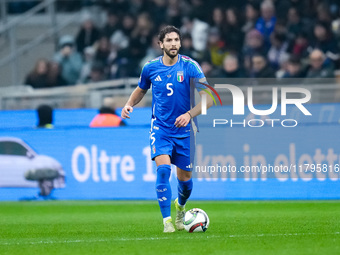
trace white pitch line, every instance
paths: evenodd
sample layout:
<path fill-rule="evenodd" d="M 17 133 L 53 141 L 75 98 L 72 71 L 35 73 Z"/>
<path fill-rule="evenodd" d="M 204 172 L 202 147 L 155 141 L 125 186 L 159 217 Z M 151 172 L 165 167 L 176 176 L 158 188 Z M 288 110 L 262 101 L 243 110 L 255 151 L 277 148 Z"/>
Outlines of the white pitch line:
<path fill-rule="evenodd" d="M 28 245 L 51 244 L 57 244 L 80 243 L 86 243 L 107 242 L 130 241 L 148 241 L 174 239 L 200 239 L 204 233 L 199 234 L 187 235 L 176 236 L 175 238 L 170 236 L 165 237 L 156 237 L 134 238 L 121 238 L 105 239 L 83 240 L 71 240 L 49 241 L 44 241 L 22 242 L 8 242 L 0 243 L 0 246 L 19 245 Z M 245 238 L 262 237 L 297 236 L 320 235 L 339 235 L 340 232 L 335 232 L 331 233 L 288 233 L 266 234 L 261 234 L 239 235 L 230 235 L 226 236 L 214 235 L 206 236 L 206 238 Z"/>

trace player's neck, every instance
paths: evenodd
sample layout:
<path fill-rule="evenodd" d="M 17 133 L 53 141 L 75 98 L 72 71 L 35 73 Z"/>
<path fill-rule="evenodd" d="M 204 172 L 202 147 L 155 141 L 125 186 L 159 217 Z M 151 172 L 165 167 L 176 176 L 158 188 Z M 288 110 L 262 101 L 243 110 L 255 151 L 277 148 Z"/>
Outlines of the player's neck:
<path fill-rule="evenodd" d="M 164 54 L 163 57 L 163 64 L 166 66 L 171 66 L 176 64 L 178 60 L 178 55 L 176 56 L 177 57 L 171 58 L 166 54 Z"/>

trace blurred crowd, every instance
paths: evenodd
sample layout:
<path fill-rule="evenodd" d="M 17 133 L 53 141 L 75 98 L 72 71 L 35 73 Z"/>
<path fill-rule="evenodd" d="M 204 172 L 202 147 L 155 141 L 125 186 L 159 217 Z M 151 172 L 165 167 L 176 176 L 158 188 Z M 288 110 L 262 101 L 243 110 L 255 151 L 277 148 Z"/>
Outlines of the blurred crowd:
<path fill-rule="evenodd" d="M 339 45 L 340 31 L 340 3 L 336 0 L 252 0 L 245 1 L 233 0 L 224 1 L 216 0 L 205 1 L 198 0 L 83 0 L 78 2 L 89 8 L 95 6 L 105 17 L 103 24 L 98 23 L 91 12 L 83 16 L 82 23 L 77 34 L 60 36 L 59 49 L 51 59 L 41 59 L 27 76 L 25 83 L 37 88 L 88 83 L 126 77 L 138 77 L 145 62 L 162 54 L 158 44 L 158 32 L 164 26 L 170 24 L 180 28 L 182 35 L 182 47 L 180 53 L 191 57 L 200 63 L 207 77 L 230 78 L 332 78 L 340 65 Z"/>

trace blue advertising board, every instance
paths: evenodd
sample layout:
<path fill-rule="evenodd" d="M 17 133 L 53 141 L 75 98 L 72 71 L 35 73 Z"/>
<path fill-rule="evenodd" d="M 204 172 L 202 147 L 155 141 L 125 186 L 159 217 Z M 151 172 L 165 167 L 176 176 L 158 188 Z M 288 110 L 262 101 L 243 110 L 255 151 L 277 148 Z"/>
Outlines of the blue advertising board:
<path fill-rule="evenodd" d="M 276 127 L 246 128 L 240 127 L 234 128 L 218 127 L 212 131 L 210 126 L 205 132 L 205 124 L 202 120 L 203 125 L 197 137 L 195 175 L 192 199 L 329 199 L 340 199 L 340 183 L 339 178 L 340 148 L 339 137 L 340 125 L 335 122 L 304 125 L 299 125 L 293 128 Z M 37 182 L 24 180 L 23 171 L 32 170 L 23 168 L 34 162 L 40 166 L 47 164 L 60 166 L 65 175 L 65 184 L 53 190 L 52 197 L 58 199 L 156 199 L 155 189 L 156 167 L 150 158 L 149 135 L 149 126 L 132 125 L 127 127 L 110 128 L 63 127 L 48 130 L 29 128 L 16 129 L 4 128 L 0 129 L 0 143 L 4 141 L 14 141 L 32 151 L 20 157 L 0 156 L 0 200 L 18 200 L 34 197 L 39 191 Z M 269 173 L 262 171 L 258 173 L 241 172 L 241 167 L 254 166 L 282 166 L 297 168 L 297 171 L 290 171 L 275 173 Z M 208 172 L 199 168 L 204 165 L 219 166 L 233 166 L 238 172 L 217 172 L 216 170 Z M 176 196 L 177 188 L 175 168 L 173 168 L 171 180 L 174 199 Z M 315 170 L 320 165 L 321 169 L 327 167 L 329 171 L 311 171 L 313 166 Z M 309 164 L 309 171 L 300 171 L 299 167 Z M 149 111 L 144 117 L 149 119 Z"/>

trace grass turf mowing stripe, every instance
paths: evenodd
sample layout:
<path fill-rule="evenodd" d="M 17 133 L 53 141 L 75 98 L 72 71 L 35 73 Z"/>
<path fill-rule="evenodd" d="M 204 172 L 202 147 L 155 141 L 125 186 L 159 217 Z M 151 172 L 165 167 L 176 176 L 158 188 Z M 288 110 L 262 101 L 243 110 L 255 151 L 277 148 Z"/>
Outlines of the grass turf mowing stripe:
<path fill-rule="evenodd" d="M 183 239 L 190 240 L 201 238 L 203 236 L 198 237 L 193 235 L 198 235 L 196 234 L 189 235 L 185 236 L 166 237 L 168 236 L 160 237 L 156 237 L 134 238 L 117 238 L 111 239 L 77 240 L 70 240 L 48 241 L 23 242 L 19 243 L 18 242 L 8 243 L 0 243 L 0 245 L 6 246 L 7 245 L 29 245 L 48 244 L 52 244 L 75 243 L 90 243 L 101 242 L 124 241 L 150 241 L 179 239 Z M 219 236 L 213 235 L 207 236 L 202 239 L 206 239 L 213 238 L 211 239 L 222 238 L 250 238 L 257 237 L 255 238 L 262 237 L 281 237 L 297 236 L 320 235 L 339 235 L 340 232 L 335 232 L 333 233 L 289 233 L 267 234 L 239 235 Z M 203 234 L 205 233 L 200 233 Z"/>

